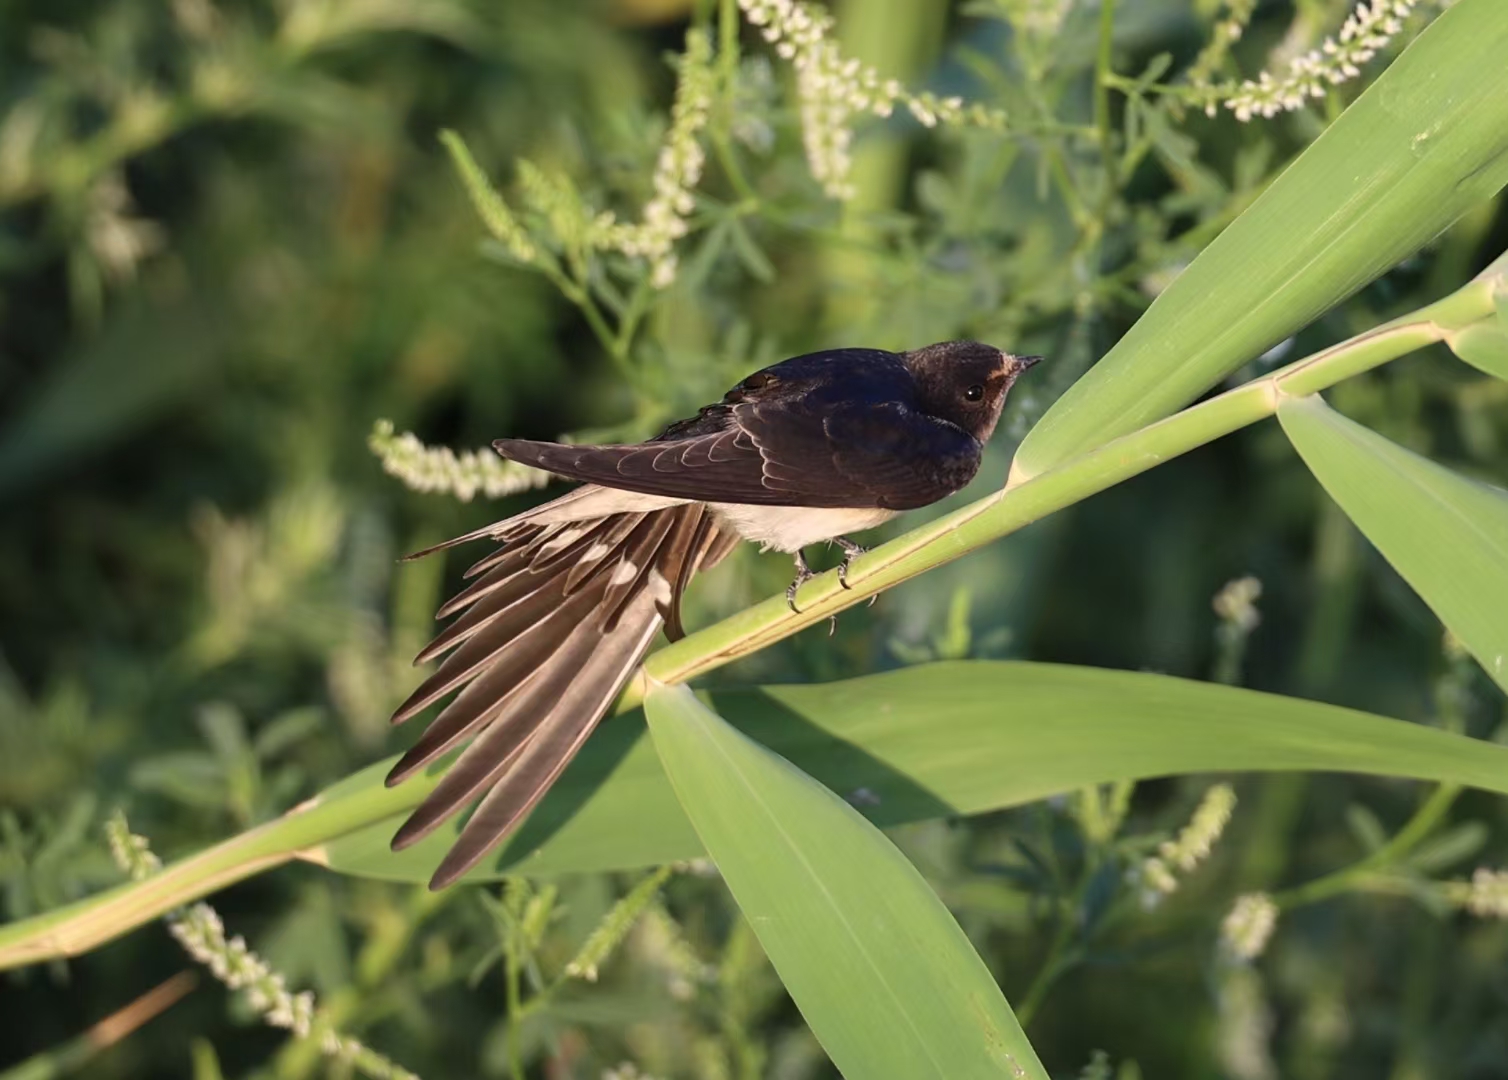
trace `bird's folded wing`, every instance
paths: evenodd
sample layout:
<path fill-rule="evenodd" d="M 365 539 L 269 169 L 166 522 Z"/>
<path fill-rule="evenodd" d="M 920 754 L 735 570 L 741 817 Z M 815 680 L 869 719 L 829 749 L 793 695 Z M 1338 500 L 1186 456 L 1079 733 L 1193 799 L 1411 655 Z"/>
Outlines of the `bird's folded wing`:
<path fill-rule="evenodd" d="M 880 403 L 849 403 L 830 408 L 805 408 L 788 403 L 738 403 L 723 410 L 721 429 L 689 436 L 628 445 L 578 446 L 523 440 L 499 440 L 493 444 L 501 456 L 566 477 L 642 494 L 714 502 L 788 506 L 910 509 L 932 503 L 965 485 L 977 470 L 983 448 L 963 430 L 892 401 Z"/>

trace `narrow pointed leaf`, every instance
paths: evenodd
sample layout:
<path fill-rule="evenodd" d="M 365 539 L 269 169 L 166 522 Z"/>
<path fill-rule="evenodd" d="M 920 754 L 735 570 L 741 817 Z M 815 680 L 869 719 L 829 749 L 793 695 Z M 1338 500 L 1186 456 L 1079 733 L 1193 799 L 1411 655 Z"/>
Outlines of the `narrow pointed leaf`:
<path fill-rule="evenodd" d="M 1336 706 L 1150 674 L 1019 662 L 973 661 L 924 665 L 835 683 L 712 692 L 713 706 L 729 722 L 835 790 L 879 825 L 984 812 L 1030 802 L 1091 784 L 1195 772 L 1258 770 L 1336 770 L 1451 781 L 1508 794 L 1508 749 Z M 478 881 L 518 872 L 536 875 L 642 867 L 698 856 L 704 850 L 671 791 L 637 712 L 606 722 L 519 834 L 474 875 Z M 398 854 L 388 848 L 402 812 L 395 809 L 307 853 L 338 871 L 418 882 L 427 880 L 454 837 L 454 825 Z M 320 798 L 332 811 L 348 800 L 391 797 L 403 789 L 382 789 L 386 762 L 342 782 Z M 423 798 L 422 785 L 407 801 Z"/>
<path fill-rule="evenodd" d="M 1413 724 L 1317 703 L 1150 674 L 1032 663 L 974 661 L 925 665 L 838 683 L 719 692 L 711 696 L 720 715 L 854 803 L 868 819 L 880 825 L 1001 809 L 1098 783 L 1197 772 L 1257 770 L 1347 771 L 1450 782 L 1508 795 L 1508 748 Z M 346 778 L 296 810 L 167 867 L 157 876 L 0 927 L 0 969 L 78 954 L 211 891 L 299 856 L 345 873 L 413 882 L 427 881 L 454 836 L 440 835 L 395 855 L 388 847 L 395 828 L 438 779 L 439 769 L 393 789 L 383 786 L 390 760 Z M 635 868 L 699 856 L 704 850 L 675 798 L 636 712 L 606 722 L 517 835 L 472 879 Z"/>
<path fill-rule="evenodd" d="M 1015 475 L 1032 477 L 1080 453 L 1170 415 L 1267 348 L 1290 335 L 1439 234 L 1468 209 L 1508 184 L 1508 7 L 1502 0 L 1461 0 L 1430 25 L 1310 147 L 1162 293 L 1126 336 L 1050 409 L 1017 451 Z"/>
<path fill-rule="evenodd" d="M 1330 409 L 1319 397 L 1286 398 L 1277 409 L 1281 424 L 1305 462 L 1340 507 L 1472 653 L 1498 685 L 1508 691 L 1508 492 L 1464 477 L 1400 447 Z"/>
<path fill-rule="evenodd" d="M 1447 338 L 1450 347 L 1460 359 L 1486 373 L 1508 381 L 1508 317 L 1499 317 L 1471 325 Z"/>
<path fill-rule="evenodd" d="M 840 1071 L 851 1080 L 913 1080 L 995 1076 L 1046 1079 L 1046 1074 L 989 971 L 950 914 L 917 871 L 877 828 L 822 784 L 726 723 L 683 686 L 659 687 L 646 698 L 645 707 L 655 746 L 681 803 L 796 1004 Z"/>

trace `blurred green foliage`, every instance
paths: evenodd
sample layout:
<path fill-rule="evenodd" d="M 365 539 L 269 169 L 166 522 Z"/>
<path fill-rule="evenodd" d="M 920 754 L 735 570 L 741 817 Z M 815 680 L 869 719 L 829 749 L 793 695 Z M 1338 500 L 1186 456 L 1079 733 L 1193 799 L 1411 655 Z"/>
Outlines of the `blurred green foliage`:
<path fill-rule="evenodd" d="M 1002 482 L 1011 445 L 1177 272 L 1343 105 L 1351 86 L 1288 116 L 1244 125 L 1147 86 L 1195 61 L 1224 9 L 1206 0 L 1122 0 L 1113 10 L 1117 95 L 1094 92 L 1099 7 L 1037 0 L 837 5 L 843 47 L 914 86 L 1006 110 L 1008 129 L 925 132 L 901 116 L 861 127 L 848 202 L 830 200 L 806 166 L 784 71 L 748 28 L 705 137 L 709 158 L 671 288 L 646 290 L 644 266 L 583 264 L 579 281 L 596 313 L 490 247 L 436 133 L 454 128 L 510 198 L 518 159 L 626 220 L 647 200 L 688 18 L 726 34 L 710 3 L 394 0 L 126 3 L 0 4 L 0 893 L 8 919 L 47 909 L 115 881 L 100 824 L 119 805 L 166 856 L 189 851 L 269 817 L 396 746 L 385 725 L 455 567 L 394 557 L 522 506 L 405 493 L 365 449 L 377 418 L 461 449 L 499 436 L 642 434 L 712 398 L 755 366 L 827 344 L 900 348 L 967 335 L 1052 358 L 1020 387 L 977 491 Z M 1508 1076 L 1508 927 L 1347 885 L 1289 912 L 1258 965 L 1223 964 L 1214 939 L 1236 894 L 1295 887 L 1367 856 L 1424 803 L 1441 830 L 1411 855 L 1416 873 L 1459 876 L 1508 861 L 1504 804 L 1477 794 L 1430 804 L 1414 784 L 1327 776 L 1236 780 L 1236 816 L 1210 858 L 1155 909 L 1100 926 L 1131 867 L 1182 828 L 1207 782 L 1165 782 L 974 819 L 896 831 L 993 968 L 1055 1074 L 1330 1078 Z M 1439 624 L 1314 485 L 1273 423 L 1182 459 L 845 615 L 834 639 L 804 634 L 719 675 L 728 681 L 827 679 L 935 657 L 1007 655 L 1214 677 L 1492 736 L 1506 720 L 1502 698 L 1470 663 L 1441 648 Z M 635 881 L 593 876 L 439 895 L 289 867 L 217 898 L 222 915 L 298 987 L 314 988 L 339 1025 L 421 1075 L 623 1076 L 823 1077 L 827 1064 L 715 876 L 677 872 L 622 925 L 620 947 L 570 969 Z M 1508 477 L 1508 385 L 1459 366 L 1441 348 L 1339 386 L 1331 400 L 1376 431 L 1470 475 Z M 79 960 L 7 976 L 2 1066 L 60 1046 L 185 966 L 177 944 L 153 928 Z M 89 1075 L 310 1076 L 325 1068 L 309 1043 L 288 1043 L 209 986 L 82 1066 Z M 1501 199 L 1285 345 L 1299 355 L 1444 295 L 1508 244 Z M 1205 63 L 1250 74 L 1289 39 L 1314 40 L 1341 23 L 1341 0 L 1263 3 L 1238 41 Z M 785 585 L 787 563 L 744 551 L 698 588 L 689 622 L 732 611 Z M 1262 581 L 1259 623 L 1216 617 L 1211 597 L 1246 573 Z"/>

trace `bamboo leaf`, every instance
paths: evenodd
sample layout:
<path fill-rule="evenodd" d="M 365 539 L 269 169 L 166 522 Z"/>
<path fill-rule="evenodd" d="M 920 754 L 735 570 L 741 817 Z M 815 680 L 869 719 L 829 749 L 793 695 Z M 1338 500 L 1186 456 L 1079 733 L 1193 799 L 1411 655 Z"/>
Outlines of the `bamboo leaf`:
<path fill-rule="evenodd" d="M 1149 674 L 1019 662 L 968 661 L 924 665 L 837 683 L 712 693 L 715 709 L 736 727 L 850 800 L 877 825 L 997 810 L 1100 783 L 1197 772 L 1248 770 L 1347 771 L 1452 782 L 1508 795 L 1508 748 L 1409 723 L 1308 701 Z M 170 866 L 148 879 L 0 928 L 0 969 L 80 953 L 193 899 L 298 856 L 351 874 L 414 882 L 427 881 L 454 834 L 444 832 L 396 855 L 388 847 L 395 826 L 429 791 L 442 770 L 389 789 L 382 782 L 391 762 L 381 762 L 340 782 L 297 810 Z M 700 842 L 674 797 L 637 713 L 605 722 L 514 839 L 471 878 L 480 882 L 512 872 L 536 876 L 654 866 L 704 854 Z"/>
<path fill-rule="evenodd" d="M 1339 770 L 1458 782 L 1508 794 L 1508 749 L 1432 729 L 1313 702 L 1150 674 L 1032 663 L 973 661 L 924 665 L 836 683 L 711 692 L 712 705 L 728 722 L 830 787 L 879 826 L 1001 809 L 1100 783 L 1195 772 L 1255 770 Z M 606 722 L 513 841 L 471 878 L 488 881 L 506 873 L 550 874 L 659 865 L 703 854 L 703 848 L 672 793 L 637 712 Z M 398 854 L 388 849 L 397 814 L 322 845 L 309 856 L 342 872 L 419 882 L 427 879 L 455 837 L 456 824 Z M 323 797 L 334 803 L 381 787 L 386 762 L 343 782 Z"/>
<path fill-rule="evenodd" d="M 1161 419 L 1207 390 L 1243 363 L 1299 329 L 1440 233 L 1462 213 L 1508 184 L 1508 29 L 1508 5 L 1499 0 L 1462 0 L 1440 16 L 1299 158 L 1164 291 L 1125 337 L 1050 409 L 1018 450 L 1014 478 L 1029 478 L 1091 448 Z"/>
<path fill-rule="evenodd" d="M 1451 348 L 1460 359 L 1487 374 L 1508 380 L 1508 318 L 1500 317 L 1466 327 L 1446 338 Z"/>
<path fill-rule="evenodd" d="M 830 790 L 722 720 L 683 686 L 657 688 L 644 703 L 654 743 L 679 799 L 787 989 L 839 1070 L 849 1078 L 1038 1077 L 1047 1076 L 994 980 L 960 928 L 917 871 L 882 833 Z"/>
<path fill-rule="evenodd" d="M 1458 638 L 1499 685 L 1508 691 L 1508 491 L 1469 480 L 1406 450 L 1331 410 L 1319 397 L 1311 396 L 1280 401 L 1278 415 L 1286 434 L 1326 491 Z"/>

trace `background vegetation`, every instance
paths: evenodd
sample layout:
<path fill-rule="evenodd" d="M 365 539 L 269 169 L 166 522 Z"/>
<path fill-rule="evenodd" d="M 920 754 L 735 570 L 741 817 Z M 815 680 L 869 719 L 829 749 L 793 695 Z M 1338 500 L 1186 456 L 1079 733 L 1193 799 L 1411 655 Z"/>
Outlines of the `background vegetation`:
<path fill-rule="evenodd" d="M 376 419 L 462 449 L 498 436 L 639 435 L 695 408 L 756 366 L 815 347 L 856 343 L 898 348 L 966 335 L 1051 357 L 1020 386 L 973 497 L 1002 484 L 1015 442 L 1191 259 L 1341 110 L 1363 78 L 1293 112 L 1243 123 L 1203 86 L 1263 69 L 1341 26 L 1349 4 L 1122 0 L 1114 7 L 1016 0 L 958 6 L 869 0 L 836 8 L 841 47 L 937 101 L 955 93 L 992 111 L 930 134 L 904 115 L 861 125 L 847 177 L 812 176 L 780 58 L 746 26 L 740 63 L 718 68 L 705 171 L 670 288 L 652 285 L 653 265 L 611 251 L 571 252 L 577 198 L 630 222 L 648 198 L 689 20 L 726 35 L 711 5 L 322 1 L 51 5 L 21 0 L 0 8 L 0 871 L 7 919 L 22 918 L 119 881 L 102 825 L 118 806 L 164 856 L 192 851 L 273 816 L 397 746 L 385 719 L 416 677 L 408 665 L 463 564 L 394 564 L 395 556 L 523 506 L 406 492 L 366 449 Z M 1508 927 L 1461 912 L 1433 882 L 1508 862 L 1502 799 L 1421 793 L 1416 783 L 1327 775 L 1227 778 L 1235 804 L 1206 778 L 1157 782 L 893 832 L 997 974 L 1045 1064 L 1057 1075 L 1393 1077 L 1508 1075 Z M 832 640 L 810 631 L 714 675 L 715 685 L 822 681 L 937 659 L 1016 657 L 1177 674 L 1293 694 L 1492 738 L 1506 720 L 1501 695 L 1315 483 L 1272 422 L 1182 458 L 845 614 Z M 292 866 L 224 892 L 215 906 L 296 987 L 314 989 L 339 1026 L 419 1075 L 822 1076 L 832 1072 L 718 879 L 698 863 L 671 873 L 571 876 L 440 894 Z M 70 1041 L 187 966 L 179 945 L 154 926 L 84 957 L 7 976 L 5 1060 L 96 1075 L 307 1076 L 326 1068 L 315 1049 L 262 1025 L 208 981 L 135 1034 Z M 1508 383 L 1480 376 L 1439 347 L 1340 385 L 1331 402 L 1396 442 L 1488 480 L 1508 476 Z M 1445 296 L 1508 246 L 1508 217 L 1499 198 L 1241 374 L 1250 376 Z M 436 135 L 456 129 L 484 169 L 558 246 L 557 283 L 490 245 Z M 700 626 L 782 589 L 789 564 L 743 551 L 697 589 L 687 621 Z M 1254 964 L 1233 963 L 1218 928 L 1237 897 L 1258 890 L 1289 897 L 1279 930 Z M 1218 836 L 1222 806 L 1232 819 L 1207 859 L 1182 872 L 1177 837 L 1191 817 Z M 1385 856 L 1306 894 L 1290 892 L 1382 849 Z M 1426 841 L 1387 846 L 1424 803 Z M 1091 79 L 1107 39 L 1119 85 Z M 1178 881 L 1165 897 L 1150 856 Z"/>

